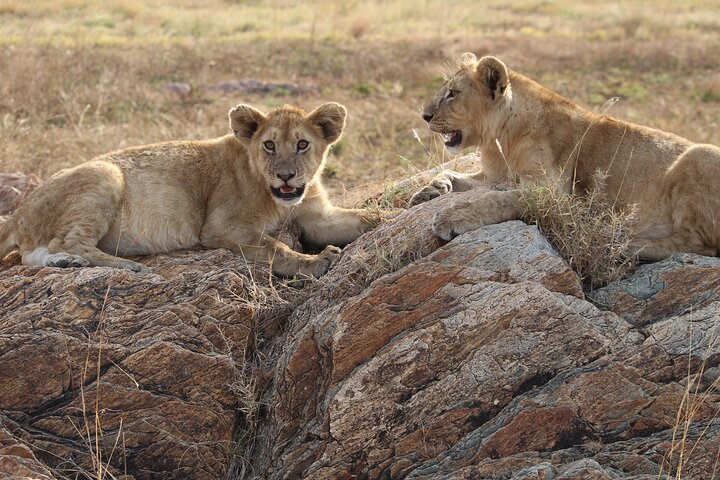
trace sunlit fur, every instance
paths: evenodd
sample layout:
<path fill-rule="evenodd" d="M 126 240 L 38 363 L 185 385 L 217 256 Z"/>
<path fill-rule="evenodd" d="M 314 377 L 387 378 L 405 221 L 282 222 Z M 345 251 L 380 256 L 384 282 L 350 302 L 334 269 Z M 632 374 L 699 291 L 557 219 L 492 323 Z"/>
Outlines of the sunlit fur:
<path fill-rule="evenodd" d="M 521 184 L 558 184 L 565 192 L 581 194 L 591 187 L 594 174 L 597 170 L 607 173 L 606 193 L 620 210 L 637 205 L 637 235 L 632 245 L 642 258 L 654 260 L 663 258 L 675 252 L 690 252 L 718 256 L 720 244 L 720 149 L 711 145 L 696 144 L 676 135 L 591 112 L 528 78 L 507 68 L 503 62 L 494 57 L 484 57 L 478 60 L 471 54 L 464 54 L 455 72 L 449 76 L 425 108 L 423 114 L 429 120 L 429 128 L 438 133 L 462 132 L 462 142 L 452 150 L 456 153 L 465 148 L 478 148 L 482 155 L 482 169 L 478 174 L 464 175 L 453 172 L 443 172 L 412 198 L 411 203 L 416 204 L 446 192 L 467 190 L 482 184 L 515 181 Z M 491 192 L 479 203 L 440 211 L 434 221 L 434 232 L 446 239 L 486 224 L 517 218 L 523 213 L 522 202 L 516 192 Z M 447 98 L 450 89 L 456 92 L 452 99 Z"/>

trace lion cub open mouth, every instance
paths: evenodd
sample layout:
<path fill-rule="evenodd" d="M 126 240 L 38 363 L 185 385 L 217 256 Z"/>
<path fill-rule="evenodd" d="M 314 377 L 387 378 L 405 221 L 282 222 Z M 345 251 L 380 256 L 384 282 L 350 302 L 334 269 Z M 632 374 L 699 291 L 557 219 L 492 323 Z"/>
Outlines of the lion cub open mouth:
<path fill-rule="evenodd" d="M 285 185 L 278 188 L 271 187 L 271 191 L 274 196 L 280 199 L 285 200 L 292 200 L 300 197 L 304 194 L 305 184 L 300 187 L 293 187 L 289 185 Z"/>
<path fill-rule="evenodd" d="M 457 130 L 445 135 L 446 140 L 444 144 L 448 147 L 453 147 L 457 146 L 461 143 L 462 139 L 462 135 L 461 131 Z"/>

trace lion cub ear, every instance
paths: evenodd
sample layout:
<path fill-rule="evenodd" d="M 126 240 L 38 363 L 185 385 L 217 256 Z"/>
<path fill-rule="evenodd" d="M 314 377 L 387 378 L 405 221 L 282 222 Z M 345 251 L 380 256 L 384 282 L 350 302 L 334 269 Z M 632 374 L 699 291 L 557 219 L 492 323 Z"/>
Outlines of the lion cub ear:
<path fill-rule="evenodd" d="M 320 127 L 323 136 L 329 143 L 333 143 L 339 139 L 344 129 L 347 113 L 347 109 L 342 105 L 334 102 L 330 102 L 322 105 L 308 114 L 306 118 L 312 124 Z"/>
<path fill-rule="evenodd" d="M 473 65 L 477 63 L 477 58 L 475 54 L 471 52 L 466 52 L 461 55 L 459 59 L 459 63 L 460 67 Z"/>
<path fill-rule="evenodd" d="M 229 110 L 230 126 L 236 138 L 246 145 L 255 133 L 266 120 L 266 116 L 260 111 L 249 105 L 241 104 Z"/>
<path fill-rule="evenodd" d="M 481 57 L 477 65 L 476 70 L 479 81 L 488 87 L 490 96 L 494 99 L 502 96 L 509 84 L 509 77 L 507 68 L 503 62 L 496 58 L 491 56 Z"/>

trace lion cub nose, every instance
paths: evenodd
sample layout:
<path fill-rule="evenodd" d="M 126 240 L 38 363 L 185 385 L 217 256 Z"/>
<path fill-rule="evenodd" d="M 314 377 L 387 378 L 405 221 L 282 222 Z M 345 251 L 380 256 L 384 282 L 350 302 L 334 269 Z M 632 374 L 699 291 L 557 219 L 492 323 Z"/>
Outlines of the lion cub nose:
<path fill-rule="evenodd" d="M 296 173 L 291 171 L 292 172 L 279 172 L 276 174 L 278 178 L 282 179 L 285 182 L 289 181 L 290 179 L 294 177 Z"/>
<path fill-rule="evenodd" d="M 426 122 L 430 122 L 432 120 L 433 116 L 433 114 L 427 114 L 423 113 L 422 116 L 422 117 Z"/>

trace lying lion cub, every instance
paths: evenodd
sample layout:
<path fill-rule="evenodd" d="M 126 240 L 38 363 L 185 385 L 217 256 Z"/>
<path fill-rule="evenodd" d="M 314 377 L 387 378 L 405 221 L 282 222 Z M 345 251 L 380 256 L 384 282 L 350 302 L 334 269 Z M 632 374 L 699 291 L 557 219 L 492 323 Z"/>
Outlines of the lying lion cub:
<path fill-rule="evenodd" d="M 448 192 L 468 190 L 479 185 L 513 180 L 523 184 L 557 184 L 567 192 L 582 192 L 591 187 L 593 175 L 598 169 L 608 174 L 606 192 L 619 208 L 637 205 L 637 233 L 632 246 L 642 259 L 659 260 L 677 251 L 717 256 L 720 250 L 720 149 L 711 145 L 695 144 L 676 135 L 626 122 L 590 112 L 522 75 L 507 69 L 504 63 L 493 57 L 483 57 L 478 61 L 473 54 L 465 53 L 457 71 L 447 79 L 424 110 L 423 116 L 432 131 L 446 135 L 446 148 L 454 154 L 467 147 L 479 147 L 482 155 L 482 171 L 469 175 L 447 171 L 441 173 L 411 199 L 411 204 L 417 204 Z M 439 211 L 433 220 L 433 231 L 445 240 L 481 226 L 519 218 L 525 210 L 519 192 L 512 191 L 488 191 L 480 202 L 460 204 Z"/>
<path fill-rule="evenodd" d="M 0 259 L 17 248 L 21 252 L 23 264 L 47 266 L 107 266 L 147 272 L 147 267 L 116 255 L 143 255 L 201 246 L 208 248 L 227 248 L 254 262 L 271 262 L 273 272 L 282 276 L 303 275 L 321 276 L 338 260 L 341 247 L 351 242 L 375 222 L 360 211 L 331 206 L 320 178 L 329 146 L 339 139 L 345 126 L 346 108 L 336 103 L 326 103 L 310 113 L 288 106 L 276 109 L 266 115 L 249 105 L 239 105 L 229 111 L 230 125 L 234 134 L 207 141 L 183 141 L 154 144 L 115 151 L 73 168 L 60 171 L 28 196 L 7 223 L 0 227 Z M 306 255 L 294 251 L 268 234 L 290 221 L 296 222 L 302 233 L 302 240 L 317 247 L 326 247 L 319 255 Z"/>

